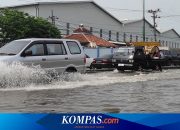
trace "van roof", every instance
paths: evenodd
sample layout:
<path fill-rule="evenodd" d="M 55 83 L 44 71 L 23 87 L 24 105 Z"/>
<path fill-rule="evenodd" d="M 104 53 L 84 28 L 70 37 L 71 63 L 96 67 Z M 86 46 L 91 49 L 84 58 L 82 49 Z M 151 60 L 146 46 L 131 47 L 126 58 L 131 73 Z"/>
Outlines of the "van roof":
<path fill-rule="evenodd" d="M 26 40 L 32 41 L 36 41 L 41 40 L 39 41 L 43 40 L 41 41 L 45 40 L 46 41 L 50 40 L 53 41 L 51 40 L 58 41 L 76 41 L 78 40 L 69 39 L 65 39 L 51 38 L 28 38 L 24 39 L 18 39 L 15 41 L 28 41 Z"/>

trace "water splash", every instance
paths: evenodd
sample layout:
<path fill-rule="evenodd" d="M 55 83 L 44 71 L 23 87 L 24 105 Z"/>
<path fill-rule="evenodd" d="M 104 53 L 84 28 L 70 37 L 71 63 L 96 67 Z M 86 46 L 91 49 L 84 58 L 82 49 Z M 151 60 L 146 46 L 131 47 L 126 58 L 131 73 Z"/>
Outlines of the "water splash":
<path fill-rule="evenodd" d="M 5 89 L 3 88 L 10 89 L 14 88 L 18 89 L 25 88 L 30 88 L 31 86 L 35 86 L 38 88 L 39 88 L 38 86 L 51 86 L 57 84 L 63 84 L 67 82 L 76 82 L 81 81 L 85 78 L 80 74 L 76 73 L 77 74 L 63 74 L 59 75 L 56 71 L 52 69 L 53 70 L 46 71 L 39 66 L 33 66 L 29 67 L 24 65 L 20 63 L 15 62 L 11 64 L 3 63 L 5 62 L 0 62 L 0 89 Z"/>
<path fill-rule="evenodd" d="M 0 64 L 0 88 L 8 88 L 19 87 L 23 87 L 33 83 L 48 83 L 52 80 L 51 79 L 50 75 L 38 66 L 31 67 L 23 66 L 22 64 L 18 63 L 7 64 L 2 62 Z"/>
<path fill-rule="evenodd" d="M 53 89 L 65 89 L 81 87 L 88 86 L 100 86 L 121 83 L 136 82 L 140 82 L 152 80 L 164 80 L 169 79 L 180 78 L 180 70 L 168 70 L 161 73 L 128 73 L 120 73 L 116 71 L 108 72 L 104 72 L 88 74 L 82 74 L 78 73 L 66 74 L 59 75 L 53 70 L 47 72 L 39 66 L 28 67 L 23 65 L 19 63 L 8 64 L 0 62 L 0 89 L 1 91 L 14 90 L 32 90 Z"/>

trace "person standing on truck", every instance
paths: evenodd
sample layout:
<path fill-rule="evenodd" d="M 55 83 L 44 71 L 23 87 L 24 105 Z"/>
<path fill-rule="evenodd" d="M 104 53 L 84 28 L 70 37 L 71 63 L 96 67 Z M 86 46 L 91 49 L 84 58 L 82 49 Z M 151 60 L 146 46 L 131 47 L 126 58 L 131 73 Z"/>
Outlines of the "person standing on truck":
<path fill-rule="evenodd" d="M 155 51 L 153 55 L 153 57 L 161 58 L 160 57 L 160 52 L 158 48 L 156 46 Z"/>
<path fill-rule="evenodd" d="M 153 54 L 152 55 L 153 60 L 154 59 L 158 61 L 154 62 L 155 64 L 155 70 L 157 70 L 162 71 L 161 62 L 161 57 L 159 48 L 156 46 L 152 49 Z"/>

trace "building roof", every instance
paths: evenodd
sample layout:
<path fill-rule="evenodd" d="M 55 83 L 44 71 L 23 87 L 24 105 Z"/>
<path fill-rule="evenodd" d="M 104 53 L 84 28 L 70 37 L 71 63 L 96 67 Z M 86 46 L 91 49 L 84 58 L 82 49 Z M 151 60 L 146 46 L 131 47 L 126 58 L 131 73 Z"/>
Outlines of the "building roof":
<path fill-rule="evenodd" d="M 86 3 L 93 2 L 93 0 L 78 0 L 72 1 L 74 0 L 67 0 L 55 1 L 51 0 L 53 1 L 46 1 L 32 2 L 27 2 L 23 4 L 13 5 L 1 7 L 4 8 L 13 8 L 20 7 L 29 6 L 43 4 L 45 5 L 50 4 L 56 4 L 71 3 Z"/>
<path fill-rule="evenodd" d="M 85 26 L 81 25 L 80 26 L 80 27 L 73 31 L 75 32 L 71 35 L 65 37 L 65 38 L 70 39 L 74 39 L 80 41 L 81 44 L 85 44 L 90 43 L 96 44 L 96 46 L 105 47 L 116 47 L 116 45 L 114 45 L 114 44 L 110 42 L 105 40 L 105 39 L 98 37 L 92 34 L 91 34 L 89 30 L 83 27 Z"/>
<path fill-rule="evenodd" d="M 143 21 L 143 19 L 138 19 L 140 20 L 128 20 L 121 22 L 126 25 L 127 24 L 131 24 Z M 155 27 L 146 19 L 145 18 L 145 22 L 149 24 L 153 29 Z M 156 27 L 156 31 L 159 33 L 162 33 L 157 29 Z"/>
<path fill-rule="evenodd" d="M 136 20 L 125 20 L 121 22 L 124 24 L 128 24 L 138 22 L 142 20 L 143 19 L 140 19 Z"/>
<path fill-rule="evenodd" d="M 97 2 L 92 1 L 92 3 L 100 9 L 105 13 L 107 14 L 116 21 L 121 24 L 123 23 L 117 18 L 105 9 L 96 3 Z"/>
<path fill-rule="evenodd" d="M 15 8 L 27 6 L 38 5 L 44 5 L 55 4 L 59 4 L 74 3 L 91 3 L 93 4 L 109 16 L 119 23 L 122 24 L 122 22 L 109 12 L 105 9 L 92 0 L 75 0 L 77 1 L 69 0 L 62 0 L 58 1 L 54 1 L 40 2 L 29 2 L 25 4 L 16 5 L 6 6 L 1 8 Z"/>
<path fill-rule="evenodd" d="M 172 31 L 173 32 L 180 38 L 180 34 L 178 33 L 177 32 L 175 29 L 170 29 L 161 33 L 164 34 Z"/>

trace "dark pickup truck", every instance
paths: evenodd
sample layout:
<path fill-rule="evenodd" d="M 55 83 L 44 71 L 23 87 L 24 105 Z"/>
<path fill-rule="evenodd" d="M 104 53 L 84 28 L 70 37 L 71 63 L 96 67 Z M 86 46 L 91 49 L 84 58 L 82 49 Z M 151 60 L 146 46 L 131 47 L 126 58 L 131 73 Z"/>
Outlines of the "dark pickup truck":
<path fill-rule="evenodd" d="M 118 69 L 117 70 L 121 71 L 128 70 L 136 70 L 134 71 L 146 69 L 160 70 L 160 71 L 162 70 L 161 66 L 162 60 L 158 54 L 158 52 L 153 54 L 145 54 L 144 47 L 122 47 L 124 48 L 119 48 L 117 52 L 114 53 L 112 62 L 113 62 L 114 67 Z"/>
<path fill-rule="evenodd" d="M 162 66 L 179 66 L 180 64 L 180 56 L 179 51 L 173 50 L 162 50 L 160 51 L 162 55 L 162 58 L 164 59 L 164 63 L 163 61 Z"/>

